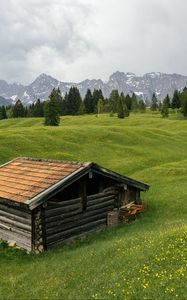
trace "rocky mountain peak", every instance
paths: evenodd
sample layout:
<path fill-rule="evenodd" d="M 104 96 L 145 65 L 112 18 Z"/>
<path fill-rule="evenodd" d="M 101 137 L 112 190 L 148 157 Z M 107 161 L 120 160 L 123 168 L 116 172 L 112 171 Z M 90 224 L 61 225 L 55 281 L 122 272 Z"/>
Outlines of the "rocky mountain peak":
<path fill-rule="evenodd" d="M 101 89 L 105 97 L 108 97 L 113 89 L 117 89 L 125 94 L 130 94 L 135 93 L 139 98 L 150 101 L 153 93 L 155 93 L 160 101 L 168 94 L 172 97 L 174 90 L 182 90 L 187 84 L 187 76 L 176 74 L 167 74 L 156 72 L 147 73 L 142 76 L 137 76 L 131 72 L 123 73 L 125 72 L 116 71 L 110 76 L 108 81 L 104 82 L 100 79 L 87 79 L 78 83 L 68 82 L 61 82 L 51 76 L 44 73 L 40 74 L 30 85 L 24 86 L 20 84 L 8 84 L 5 80 L 0 80 L 0 96 L 15 103 L 17 99 L 21 99 L 25 106 L 35 102 L 39 97 L 42 101 L 47 100 L 53 88 L 59 87 L 63 95 L 73 86 L 77 86 L 83 98 L 88 88 L 92 91 L 95 89 Z"/>

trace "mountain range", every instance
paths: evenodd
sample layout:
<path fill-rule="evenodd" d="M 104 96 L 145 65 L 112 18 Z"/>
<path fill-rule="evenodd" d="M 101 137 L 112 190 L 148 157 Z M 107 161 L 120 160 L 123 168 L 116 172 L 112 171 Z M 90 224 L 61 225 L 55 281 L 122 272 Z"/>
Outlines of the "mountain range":
<path fill-rule="evenodd" d="M 42 101 L 46 100 L 53 88 L 59 87 L 63 95 L 68 92 L 71 86 L 77 86 L 83 98 L 88 88 L 92 90 L 97 89 L 101 89 L 105 97 L 109 96 L 112 90 L 116 89 L 120 92 L 124 92 L 124 94 L 130 94 L 135 93 L 140 98 L 149 102 L 154 91 L 160 101 L 168 94 L 172 97 L 174 90 L 182 90 L 187 84 L 187 76 L 176 74 L 155 73 L 155 72 L 145 74 L 142 76 L 137 76 L 133 73 L 126 73 L 117 71 L 112 74 L 107 82 L 105 82 L 100 79 L 93 79 L 91 80 L 87 79 L 79 83 L 69 82 L 63 82 L 56 79 L 49 75 L 43 74 L 39 75 L 32 83 L 26 86 L 18 83 L 9 84 L 4 80 L 0 80 L 0 105 L 5 105 L 14 104 L 19 98 L 25 106 L 31 104 L 39 98 Z"/>

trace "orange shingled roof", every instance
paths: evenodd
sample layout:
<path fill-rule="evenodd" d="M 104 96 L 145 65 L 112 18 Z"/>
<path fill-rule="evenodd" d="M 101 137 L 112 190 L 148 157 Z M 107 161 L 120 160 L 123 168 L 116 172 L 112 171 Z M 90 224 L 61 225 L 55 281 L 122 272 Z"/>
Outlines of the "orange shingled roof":
<path fill-rule="evenodd" d="M 58 182 L 62 180 L 76 171 L 84 165 L 80 163 L 67 162 L 43 160 L 36 159 L 22 158 L 18 158 L 0 167 L 0 198 L 11 200 L 16 202 L 23 203 L 41 193 Z"/>

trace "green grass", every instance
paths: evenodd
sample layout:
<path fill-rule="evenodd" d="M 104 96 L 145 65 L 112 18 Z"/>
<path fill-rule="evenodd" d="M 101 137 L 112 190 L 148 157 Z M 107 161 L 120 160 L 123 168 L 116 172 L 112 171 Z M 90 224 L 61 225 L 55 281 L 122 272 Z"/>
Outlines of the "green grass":
<path fill-rule="evenodd" d="M 62 118 L 60 126 L 56 128 L 44 127 L 42 119 L 5 120 L 0 122 L 0 164 L 19 156 L 26 156 L 68 160 L 93 161 L 113 170 L 142 181 L 148 182 L 151 186 L 150 191 L 142 195 L 144 201 L 148 206 L 148 211 L 140 216 L 136 221 L 130 224 L 104 230 L 66 246 L 57 248 L 47 253 L 39 255 L 27 254 L 21 251 L 7 248 L 4 244 L 0 244 L 0 298 L 7 299 L 148 299 L 187 299 L 186 274 L 187 258 L 186 254 L 187 238 L 187 224 L 186 219 L 187 209 L 187 121 L 172 115 L 169 119 L 162 119 L 159 114 L 132 114 L 128 119 L 120 120 L 116 118 L 103 115 L 98 118 L 94 116 L 68 117 Z"/>

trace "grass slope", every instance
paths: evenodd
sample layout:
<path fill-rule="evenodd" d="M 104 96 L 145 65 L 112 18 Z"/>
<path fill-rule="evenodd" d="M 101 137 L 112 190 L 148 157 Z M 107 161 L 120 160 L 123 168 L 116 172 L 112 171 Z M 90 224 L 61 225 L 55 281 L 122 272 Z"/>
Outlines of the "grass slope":
<path fill-rule="evenodd" d="M 187 197 L 187 121 L 172 118 L 165 120 L 158 115 L 144 114 L 137 114 L 123 120 L 101 115 L 98 119 L 94 116 L 68 117 L 61 118 L 61 126 L 56 128 L 44 127 L 41 119 L 4 120 L 0 122 L 0 164 L 18 156 L 27 156 L 67 160 L 94 161 L 113 170 L 146 182 L 151 185 L 151 190 L 142 196 L 149 208 L 148 212 L 129 225 L 122 225 L 116 228 L 110 228 L 64 247 L 60 247 L 42 255 L 29 255 L 17 250 L 9 249 L 4 245 L 0 244 L 0 296 L 4 299 L 39 299 L 165 299 L 187 299 L 186 276 L 187 257 L 186 252 L 186 241 L 187 226 L 186 219 L 187 207 L 186 203 Z"/>

